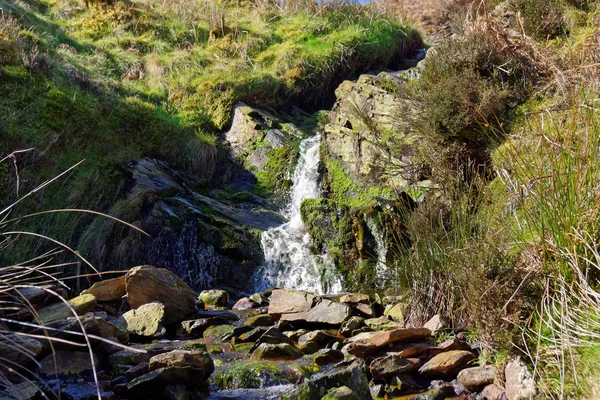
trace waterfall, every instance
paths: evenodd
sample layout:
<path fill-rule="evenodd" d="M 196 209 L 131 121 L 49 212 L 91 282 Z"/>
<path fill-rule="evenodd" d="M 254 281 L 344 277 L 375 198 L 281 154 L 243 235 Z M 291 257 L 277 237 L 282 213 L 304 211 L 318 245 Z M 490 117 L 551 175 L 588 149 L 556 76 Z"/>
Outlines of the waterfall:
<path fill-rule="evenodd" d="M 299 160 L 294 172 L 289 204 L 284 211 L 287 221 L 283 224 L 263 232 L 261 242 L 264 253 L 265 261 L 262 280 L 268 285 L 274 287 L 289 288 L 322 294 L 327 293 L 338 293 L 342 291 L 341 280 L 327 254 L 323 255 L 316 255 L 311 252 L 311 239 L 301 219 L 300 210 L 301 203 L 304 199 L 321 197 L 321 192 L 319 186 L 320 134 L 301 141 Z"/>
<path fill-rule="evenodd" d="M 385 225 L 380 223 L 373 217 L 364 214 L 364 216 L 367 226 L 372 235 L 375 240 L 376 248 L 376 275 L 377 277 L 376 282 L 387 282 L 391 273 L 390 269 L 387 265 L 387 255 L 386 232 Z"/>

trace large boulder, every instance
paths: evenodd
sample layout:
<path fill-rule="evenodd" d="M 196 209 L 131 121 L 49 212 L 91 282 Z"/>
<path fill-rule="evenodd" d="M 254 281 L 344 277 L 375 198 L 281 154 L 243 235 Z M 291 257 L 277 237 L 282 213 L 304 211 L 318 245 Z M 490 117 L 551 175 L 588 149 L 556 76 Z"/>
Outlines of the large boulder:
<path fill-rule="evenodd" d="M 324 330 L 318 330 L 309 332 L 303 335 L 298 338 L 298 346 L 304 353 L 308 354 L 312 354 L 331 343 L 341 341 L 338 337 L 332 333 Z"/>
<path fill-rule="evenodd" d="M 200 369 L 204 372 L 205 376 L 208 376 L 214 372 L 214 363 L 208 352 L 200 351 L 174 350 L 172 351 L 156 355 L 151 358 L 149 362 L 149 371 L 151 371 L 162 368 L 175 367 L 190 367 Z"/>
<path fill-rule="evenodd" d="M 391 354 L 387 356 L 378 358 L 372 361 L 369 368 L 374 381 L 382 381 L 394 375 L 411 373 L 417 370 L 421 365 L 420 359 L 408 359 L 396 354 Z"/>
<path fill-rule="evenodd" d="M 473 367 L 462 370 L 458 375 L 457 378 L 460 383 L 468 390 L 472 392 L 477 392 L 481 391 L 485 387 L 493 383 L 496 375 L 494 367 Z"/>
<path fill-rule="evenodd" d="M 218 369 L 214 376 L 214 381 L 216 386 L 221 389 L 260 388 L 291 383 L 295 383 L 301 381 L 305 376 L 304 369 L 295 363 L 285 362 L 276 362 L 264 360 L 241 360 L 228 363 Z"/>
<path fill-rule="evenodd" d="M 96 298 L 90 294 L 83 294 L 68 301 L 68 304 L 62 301 L 43 308 L 38 311 L 38 318 L 41 323 L 46 324 L 51 322 L 64 320 L 75 315 L 83 315 L 93 310 L 97 306 Z"/>
<path fill-rule="evenodd" d="M 318 376 L 305 382 L 297 387 L 290 390 L 283 394 L 282 399 L 287 400 L 320 400 L 324 396 L 332 389 L 346 386 L 352 390 L 359 398 L 365 400 L 372 399 L 369 387 L 366 366 L 362 360 L 356 360 L 346 365 L 341 365 L 324 374 Z"/>
<path fill-rule="evenodd" d="M 268 312 L 270 314 L 277 318 L 284 314 L 287 315 L 298 313 L 303 314 L 311 309 L 316 300 L 315 296 L 308 293 L 295 290 L 285 289 L 277 289 L 272 291 L 270 301 Z"/>
<path fill-rule="evenodd" d="M 118 327 L 126 330 L 131 334 L 148 337 L 161 336 L 165 334 L 166 330 L 163 325 L 166 319 L 166 310 L 163 304 L 158 302 L 154 302 L 142 305 L 136 309 L 131 310 L 125 313 L 122 317 L 116 324 Z"/>
<path fill-rule="evenodd" d="M 306 312 L 297 312 L 289 314 L 283 314 L 280 319 L 283 321 L 318 324 L 339 326 L 352 316 L 352 310 L 349 306 L 326 299 L 323 299 Z M 273 299 L 270 303 L 273 304 Z"/>
<path fill-rule="evenodd" d="M 441 377 L 454 378 L 459 372 L 467 367 L 470 362 L 474 360 L 477 357 L 469 351 L 459 350 L 454 350 L 438 354 L 422 366 L 419 370 L 422 376 L 431 377 Z"/>
<path fill-rule="evenodd" d="M 431 331 L 424 328 L 407 328 L 405 329 L 398 329 L 370 334 L 363 338 L 357 336 L 351 339 L 349 344 L 345 347 L 349 354 L 361 357 L 377 351 L 384 347 L 394 343 L 404 343 L 417 342 L 429 338 L 431 335 Z"/>
<path fill-rule="evenodd" d="M 126 287 L 128 302 L 132 309 L 136 309 L 145 304 L 157 301 L 164 305 L 165 313 L 163 323 L 167 324 L 183 320 L 187 316 L 197 311 L 196 304 L 196 296 L 193 290 L 181 279 L 169 270 L 150 266 L 139 266 L 130 270 L 126 276 Z"/>
<path fill-rule="evenodd" d="M 83 291 L 82 294 L 90 294 L 94 296 L 98 302 L 110 302 L 120 300 L 126 293 L 126 279 L 124 275 L 120 277 L 101 281 L 95 283 L 88 289 Z"/>
<path fill-rule="evenodd" d="M 206 306 L 226 307 L 229 302 L 229 295 L 227 291 L 223 290 L 203 290 L 199 296 L 199 300 Z"/>

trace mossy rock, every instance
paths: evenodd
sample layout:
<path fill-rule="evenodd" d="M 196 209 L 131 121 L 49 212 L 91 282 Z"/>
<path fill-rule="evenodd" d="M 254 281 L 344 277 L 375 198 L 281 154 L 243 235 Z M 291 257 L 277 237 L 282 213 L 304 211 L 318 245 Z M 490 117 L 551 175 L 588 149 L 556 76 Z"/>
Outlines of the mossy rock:
<path fill-rule="evenodd" d="M 216 386 L 221 389 L 252 388 L 259 388 L 269 386 L 297 383 L 305 377 L 309 376 L 309 372 L 296 363 L 278 362 L 255 360 L 244 360 L 224 366 L 215 373 L 213 379 Z"/>
<path fill-rule="evenodd" d="M 206 329 L 203 334 L 204 338 L 214 342 L 215 343 L 223 342 L 222 337 L 231 332 L 235 328 L 230 325 L 219 325 L 217 326 L 212 326 Z"/>

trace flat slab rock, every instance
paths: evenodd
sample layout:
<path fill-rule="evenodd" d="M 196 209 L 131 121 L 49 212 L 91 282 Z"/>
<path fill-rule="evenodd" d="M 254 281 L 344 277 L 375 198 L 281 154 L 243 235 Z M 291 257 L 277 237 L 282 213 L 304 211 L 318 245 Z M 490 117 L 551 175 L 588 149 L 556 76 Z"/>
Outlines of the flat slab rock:
<path fill-rule="evenodd" d="M 346 347 L 349 354 L 360 357 L 364 356 L 377 351 L 388 345 L 395 343 L 408 343 L 421 341 L 430 337 L 431 335 L 431 330 L 424 328 L 408 328 L 404 329 L 398 329 L 370 334 L 360 338 L 351 341 Z"/>
<path fill-rule="evenodd" d="M 329 300 L 323 299 L 307 311 L 303 312 L 281 314 L 280 321 L 299 322 L 304 322 L 316 324 L 340 325 L 352 316 L 352 310 L 349 306 Z"/>
<path fill-rule="evenodd" d="M 435 356 L 421 367 L 419 371 L 423 376 L 432 377 L 445 377 L 449 378 L 454 377 L 462 370 L 466 368 L 470 362 L 477 357 L 472 352 L 463 350 L 453 350 L 438 354 Z"/>
<path fill-rule="evenodd" d="M 299 313 L 308 311 L 312 308 L 316 298 L 315 296 L 305 292 L 287 289 L 277 289 L 272 291 L 269 306 L 268 313 L 277 317 L 281 316 L 283 314 Z"/>

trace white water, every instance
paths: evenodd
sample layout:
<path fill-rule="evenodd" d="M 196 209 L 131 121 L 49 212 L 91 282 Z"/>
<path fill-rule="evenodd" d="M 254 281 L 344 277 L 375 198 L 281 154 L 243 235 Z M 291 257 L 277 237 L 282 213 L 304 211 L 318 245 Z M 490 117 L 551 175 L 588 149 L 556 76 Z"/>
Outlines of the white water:
<path fill-rule="evenodd" d="M 375 240 L 376 244 L 376 274 L 377 278 L 374 282 L 387 282 L 392 272 L 386 263 L 387 259 L 386 230 L 384 225 L 380 226 L 374 218 L 364 215 L 367 226 Z"/>
<path fill-rule="evenodd" d="M 293 181 L 290 196 L 290 202 L 285 210 L 285 215 L 288 221 L 281 225 L 263 232 L 261 242 L 265 258 L 265 273 L 264 278 L 269 286 L 284 288 L 289 288 L 322 294 L 329 293 L 339 293 L 343 289 L 340 278 L 327 255 L 314 255 L 311 251 L 311 239 L 301 219 L 300 210 L 301 203 L 304 199 L 321 197 L 321 192 L 319 186 L 319 151 L 321 138 L 319 134 L 303 140 L 300 145 L 300 157 L 294 172 Z"/>

